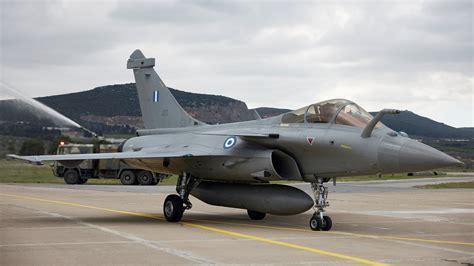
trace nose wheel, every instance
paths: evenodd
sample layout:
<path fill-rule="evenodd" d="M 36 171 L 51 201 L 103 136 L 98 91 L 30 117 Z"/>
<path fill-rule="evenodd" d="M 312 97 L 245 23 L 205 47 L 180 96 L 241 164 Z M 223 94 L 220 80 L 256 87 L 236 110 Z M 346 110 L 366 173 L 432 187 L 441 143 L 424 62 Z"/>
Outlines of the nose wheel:
<path fill-rule="evenodd" d="M 329 206 L 329 202 L 327 201 L 328 193 L 328 188 L 324 186 L 324 179 L 320 177 L 317 177 L 316 182 L 312 182 L 311 185 L 313 191 L 315 204 L 314 205 L 315 212 L 311 218 L 309 222 L 310 228 L 314 231 L 327 231 L 331 230 L 332 226 L 332 219 L 328 216 L 324 214 L 324 208 Z"/>
<path fill-rule="evenodd" d="M 318 213 L 315 213 L 311 218 L 309 223 L 310 227 L 313 231 L 327 231 L 331 230 L 332 226 L 332 219 L 328 216 L 323 216 L 323 218 L 320 217 L 322 216 Z"/>

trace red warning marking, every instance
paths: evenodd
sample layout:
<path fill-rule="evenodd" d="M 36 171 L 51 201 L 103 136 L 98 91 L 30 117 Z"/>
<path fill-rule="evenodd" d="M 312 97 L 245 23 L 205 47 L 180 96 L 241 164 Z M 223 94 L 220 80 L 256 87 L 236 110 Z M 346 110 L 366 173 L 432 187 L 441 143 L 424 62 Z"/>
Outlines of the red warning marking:
<path fill-rule="evenodd" d="M 314 140 L 314 137 L 306 137 L 309 144 L 310 145 L 312 145 Z"/>

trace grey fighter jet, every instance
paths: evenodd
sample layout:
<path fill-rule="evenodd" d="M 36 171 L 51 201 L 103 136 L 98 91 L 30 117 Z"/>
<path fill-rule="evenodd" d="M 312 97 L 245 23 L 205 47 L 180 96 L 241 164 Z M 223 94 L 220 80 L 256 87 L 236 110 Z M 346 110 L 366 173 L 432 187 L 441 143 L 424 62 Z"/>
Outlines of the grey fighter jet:
<path fill-rule="evenodd" d="M 336 177 L 418 171 L 463 164 L 459 160 L 384 126 L 379 120 L 386 114 L 398 114 L 399 110 L 383 109 L 374 117 L 351 100 L 335 99 L 317 103 L 272 118 L 218 125 L 208 125 L 193 118 L 184 111 L 154 70 L 155 59 L 145 57 L 139 49 L 131 54 L 126 67 L 134 72 L 145 129 L 136 131 L 138 136 L 125 140 L 119 153 L 22 156 L 9 156 L 35 163 L 52 160 L 67 165 L 74 166 L 87 159 L 120 159 L 135 167 L 161 173 L 178 175 L 177 194 L 169 195 L 163 205 L 164 215 L 169 222 L 180 222 L 184 211 L 192 208 L 189 194 L 211 205 L 246 209 L 250 218 L 256 220 L 263 219 L 267 214 L 280 215 L 295 215 L 306 211 L 313 207 L 315 211 L 309 223 L 312 230 L 330 230 L 332 226 L 331 218 L 324 213 L 328 203 L 328 190 L 325 184 Z M 269 184 L 276 180 L 309 182 L 314 193 L 314 199 L 302 191 L 292 186 Z"/>

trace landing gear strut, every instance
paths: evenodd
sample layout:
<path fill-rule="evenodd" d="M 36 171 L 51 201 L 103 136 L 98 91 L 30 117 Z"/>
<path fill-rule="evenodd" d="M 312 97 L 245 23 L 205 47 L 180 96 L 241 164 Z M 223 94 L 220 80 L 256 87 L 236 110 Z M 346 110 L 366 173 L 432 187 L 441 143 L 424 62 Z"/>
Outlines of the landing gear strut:
<path fill-rule="evenodd" d="M 163 207 L 163 210 L 165 217 L 168 222 L 179 222 L 182 218 L 184 211 L 192 208 L 192 204 L 189 200 L 189 195 L 192 190 L 199 184 L 199 180 L 191 176 L 189 173 L 183 172 L 183 174 L 179 176 L 176 188 L 176 190 L 179 195 L 173 194 L 166 197 Z"/>
<path fill-rule="evenodd" d="M 328 181 L 320 177 L 317 177 L 316 181 L 311 183 L 311 186 L 313 191 L 315 204 L 314 205 L 315 212 L 311 218 L 309 224 L 311 229 L 315 231 L 329 231 L 332 226 L 332 219 L 328 216 L 324 214 L 324 208 L 329 206 L 329 202 L 327 201 L 328 195 L 328 188 L 324 185 L 324 181 Z"/>

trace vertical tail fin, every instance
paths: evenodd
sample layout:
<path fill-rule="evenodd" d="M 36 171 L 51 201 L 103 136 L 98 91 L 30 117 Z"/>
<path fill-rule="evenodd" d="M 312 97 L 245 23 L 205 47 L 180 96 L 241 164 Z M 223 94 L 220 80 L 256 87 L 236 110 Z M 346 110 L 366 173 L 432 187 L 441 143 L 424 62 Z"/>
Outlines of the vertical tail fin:
<path fill-rule="evenodd" d="M 158 128 L 174 128 L 202 125 L 205 124 L 193 118 L 188 114 L 184 110 L 179 104 L 160 78 L 154 69 L 155 63 L 155 58 L 146 58 L 140 50 L 135 50 L 130 56 L 127 65 L 127 69 L 133 69 L 135 78 L 141 111 L 145 128 L 149 129 Z"/>

